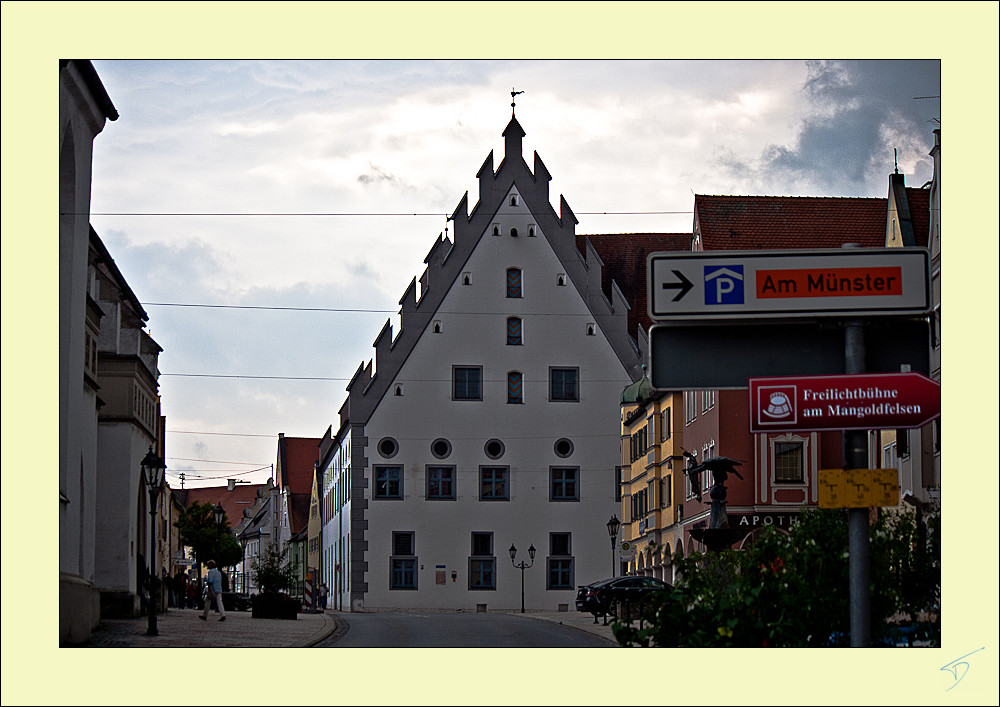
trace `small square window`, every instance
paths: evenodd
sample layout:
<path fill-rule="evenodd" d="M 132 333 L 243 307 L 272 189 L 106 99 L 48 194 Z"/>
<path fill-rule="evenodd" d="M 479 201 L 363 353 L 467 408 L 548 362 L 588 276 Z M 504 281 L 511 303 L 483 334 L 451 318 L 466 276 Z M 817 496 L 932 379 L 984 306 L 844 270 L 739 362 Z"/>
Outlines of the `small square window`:
<path fill-rule="evenodd" d="M 428 466 L 426 471 L 427 481 L 426 498 L 429 500 L 454 500 L 456 496 L 455 493 L 455 475 L 456 471 L 454 466 Z"/>
<path fill-rule="evenodd" d="M 579 369 L 575 368 L 550 368 L 550 400 L 564 402 L 568 401 L 573 402 L 579 401 L 579 390 L 578 385 L 579 373 Z"/>
<path fill-rule="evenodd" d="M 482 367 L 467 367 L 457 366 L 453 368 L 453 400 L 482 400 Z"/>
<path fill-rule="evenodd" d="M 375 480 L 373 492 L 373 497 L 377 499 L 403 499 L 402 489 L 403 479 L 401 466 L 375 466 L 374 473 Z"/>
<path fill-rule="evenodd" d="M 481 501 L 504 501 L 509 500 L 509 467 L 480 467 L 480 492 L 479 497 Z"/>
<path fill-rule="evenodd" d="M 574 467 L 554 467 L 550 469 L 550 501 L 579 501 L 579 469 Z"/>

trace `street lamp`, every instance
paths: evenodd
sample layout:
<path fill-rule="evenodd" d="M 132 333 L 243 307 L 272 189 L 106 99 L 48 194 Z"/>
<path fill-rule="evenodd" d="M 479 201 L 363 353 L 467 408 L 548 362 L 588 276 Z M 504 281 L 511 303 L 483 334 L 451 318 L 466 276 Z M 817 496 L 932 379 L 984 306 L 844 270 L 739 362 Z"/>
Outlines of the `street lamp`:
<path fill-rule="evenodd" d="M 521 570 L 521 613 L 525 613 L 524 602 L 524 570 L 532 566 L 536 551 L 533 544 L 529 545 L 528 552 L 531 562 L 527 565 L 522 561 L 515 564 L 514 560 L 516 555 L 517 550 L 513 543 L 509 549 L 510 558 L 514 567 Z"/>
<path fill-rule="evenodd" d="M 217 548 L 215 557 L 217 565 L 220 565 L 219 559 L 221 555 L 222 524 L 225 513 L 220 501 L 215 507 L 213 513 L 217 532 L 216 543 Z"/>
<path fill-rule="evenodd" d="M 612 577 L 616 577 L 615 558 L 616 560 L 615 549 L 617 542 L 617 536 L 621 523 L 615 514 L 613 515 L 607 524 L 611 544 L 612 560 Z"/>
<path fill-rule="evenodd" d="M 149 593 L 149 613 L 148 626 L 146 635 L 154 636 L 158 635 L 156 615 L 156 603 L 153 592 L 159 593 L 159 578 L 156 571 L 157 561 L 156 556 L 157 522 L 156 516 L 158 500 L 163 486 L 166 466 L 163 460 L 158 457 L 151 446 L 141 462 L 141 468 L 144 480 L 148 488 L 149 498 L 150 528 L 150 536 L 149 571 L 147 580 Z"/>

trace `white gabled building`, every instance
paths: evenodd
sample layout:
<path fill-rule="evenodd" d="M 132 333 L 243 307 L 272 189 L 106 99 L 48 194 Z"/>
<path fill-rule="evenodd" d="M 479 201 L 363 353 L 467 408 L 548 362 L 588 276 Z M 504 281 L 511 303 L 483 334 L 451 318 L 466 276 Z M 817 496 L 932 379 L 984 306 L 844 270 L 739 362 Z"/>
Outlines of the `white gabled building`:
<path fill-rule="evenodd" d="M 418 296 L 416 278 L 401 298 L 400 331 L 394 336 L 388 321 L 374 343 L 374 363 L 362 364 L 352 380 L 336 438 L 330 431 L 320 459 L 325 495 L 337 500 L 324 504 L 324 576 L 337 605 L 354 611 L 376 608 L 518 609 L 521 605 L 521 571 L 513 565 L 508 549 L 517 546 L 516 562 L 528 561 L 528 546 L 536 548 L 533 566 L 524 572 L 524 606 L 530 610 L 573 609 L 576 586 L 609 576 L 614 565 L 606 524 L 616 512 L 620 390 L 641 375 L 642 352 L 627 328 L 628 305 L 615 284 L 602 292 L 601 260 L 585 238 L 586 254 L 577 245 L 576 218 L 562 197 L 558 215 L 549 202 L 549 174 L 536 152 L 532 171 L 522 157 L 523 130 L 513 115 L 503 134 L 506 154 L 495 172 L 491 152 L 479 172 L 479 201 L 469 213 L 467 193 L 454 211 L 454 242 L 440 236 L 429 252 Z M 346 479 L 343 493 L 336 493 L 338 478 Z"/>

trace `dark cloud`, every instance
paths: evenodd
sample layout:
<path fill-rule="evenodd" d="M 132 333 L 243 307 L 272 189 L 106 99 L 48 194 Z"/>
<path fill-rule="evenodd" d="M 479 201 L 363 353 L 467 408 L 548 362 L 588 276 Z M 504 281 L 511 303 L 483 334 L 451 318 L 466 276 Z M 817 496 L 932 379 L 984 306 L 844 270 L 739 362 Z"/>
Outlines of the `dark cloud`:
<path fill-rule="evenodd" d="M 894 167 L 893 148 L 898 148 L 900 160 L 918 164 L 920 171 L 907 181 L 918 185 L 929 178 L 929 162 L 921 160 L 933 145 L 934 119 L 940 116 L 939 99 L 915 98 L 940 95 L 940 61 L 808 61 L 808 74 L 802 89 L 813 111 L 802 121 L 797 142 L 791 146 L 769 145 L 761 151 L 759 164 L 752 168 L 740 161 L 725 163 L 732 173 L 754 172 L 772 181 L 810 184 L 837 196 L 881 196 L 887 175 Z"/>

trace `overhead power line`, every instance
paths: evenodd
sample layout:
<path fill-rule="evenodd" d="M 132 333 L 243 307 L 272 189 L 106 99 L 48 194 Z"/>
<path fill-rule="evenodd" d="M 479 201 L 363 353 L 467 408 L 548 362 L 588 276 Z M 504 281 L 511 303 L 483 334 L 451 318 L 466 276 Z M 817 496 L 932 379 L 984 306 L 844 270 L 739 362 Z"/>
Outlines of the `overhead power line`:
<path fill-rule="evenodd" d="M 129 217 L 243 217 L 425 217 L 450 218 L 452 213 L 416 212 L 90 212 L 89 214 L 83 213 L 63 213 L 59 215 L 79 215 Z M 627 211 L 573 212 L 579 215 L 662 215 L 693 214 L 692 210 L 670 211 L 657 211 Z"/>

